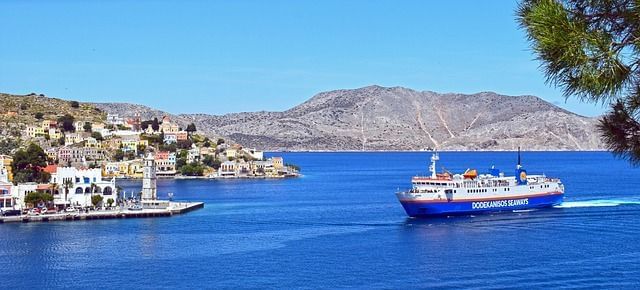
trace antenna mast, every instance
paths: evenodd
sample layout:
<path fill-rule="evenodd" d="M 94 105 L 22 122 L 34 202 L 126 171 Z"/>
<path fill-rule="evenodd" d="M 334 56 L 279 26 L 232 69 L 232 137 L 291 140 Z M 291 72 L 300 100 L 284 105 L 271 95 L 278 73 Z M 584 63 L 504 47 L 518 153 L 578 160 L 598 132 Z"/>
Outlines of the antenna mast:
<path fill-rule="evenodd" d="M 430 163 L 429 169 L 431 173 L 431 177 L 434 179 L 438 178 L 437 177 L 436 170 L 436 161 L 440 160 L 439 159 L 439 157 L 437 151 L 436 152 L 432 154 L 431 161 L 431 165 Z"/>

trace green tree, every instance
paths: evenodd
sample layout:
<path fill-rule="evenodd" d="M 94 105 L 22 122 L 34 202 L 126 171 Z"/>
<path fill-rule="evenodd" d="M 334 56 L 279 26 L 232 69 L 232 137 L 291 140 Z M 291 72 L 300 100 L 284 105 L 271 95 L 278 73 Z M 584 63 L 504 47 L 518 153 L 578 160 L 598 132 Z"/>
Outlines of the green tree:
<path fill-rule="evenodd" d="M 59 128 L 61 128 L 66 132 L 75 132 L 76 129 L 74 125 L 75 117 L 69 114 L 65 114 L 65 115 L 58 118 L 57 120 Z"/>
<path fill-rule="evenodd" d="M 93 206 L 96 207 L 103 201 L 103 197 L 100 195 L 92 195 L 91 197 L 91 201 Z"/>
<path fill-rule="evenodd" d="M 71 107 L 74 108 L 79 108 L 79 102 L 75 101 L 71 101 L 70 104 Z"/>
<path fill-rule="evenodd" d="M 20 106 L 20 110 L 22 110 L 23 111 L 28 109 L 28 106 L 25 104 L 21 104 Z"/>
<path fill-rule="evenodd" d="M 179 170 L 184 166 L 186 165 L 186 158 L 177 158 L 176 161 L 176 169 Z"/>
<path fill-rule="evenodd" d="M 111 207 L 112 207 L 113 203 L 115 202 L 113 198 L 108 198 L 107 201 L 108 206 Z"/>
<path fill-rule="evenodd" d="M 177 148 L 184 149 L 190 149 L 192 147 L 193 141 L 192 141 L 188 139 L 187 140 L 183 140 L 177 141 Z"/>
<path fill-rule="evenodd" d="M 113 160 L 116 161 L 122 161 L 124 158 L 124 153 L 122 149 L 117 149 L 114 154 L 113 156 Z"/>
<path fill-rule="evenodd" d="M 98 141 L 104 141 L 104 139 L 101 133 L 96 131 L 97 132 L 92 132 L 91 137 L 97 140 Z"/>
<path fill-rule="evenodd" d="M 43 168 L 47 166 L 47 160 L 48 158 L 42 148 L 34 143 L 31 143 L 26 150 L 20 149 L 15 153 L 13 157 L 12 170 L 14 174 L 14 182 L 17 183 L 32 182 L 45 183 L 49 182 L 50 174 L 43 171 Z"/>
<path fill-rule="evenodd" d="M 92 124 L 89 122 L 85 122 L 83 126 L 83 130 L 86 132 L 91 132 L 92 130 Z"/>
<path fill-rule="evenodd" d="M 154 118 L 152 121 L 151 125 L 153 130 L 156 131 L 158 131 L 160 126 L 159 127 L 159 122 L 157 118 Z"/>
<path fill-rule="evenodd" d="M 63 181 L 63 185 L 65 196 L 65 209 L 67 205 L 67 198 L 70 190 L 73 186 L 73 181 L 70 179 L 66 179 Z"/>
<path fill-rule="evenodd" d="M 180 171 L 183 175 L 190 176 L 202 176 L 204 172 L 204 168 L 202 165 L 195 162 L 192 162 L 181 167 Z"/>
<path fill-rule="evenodd" d="M 150 125 L 151 125 L 152 121 L 148 120 L 146 120 L 141 122 L 141 129 L 143 130 L 147 130 Z"/>
<path fill-rule="evenodd" d="M 225 143 L 225 140 L 223 138 L 219 138 L 217 141 L 217 145 L 220 145 Z"/>
<path fill-rule="evenodd" d="M 13 150 L 19 147 L 19 143 L 17 140 L 10 138 L 6 138 L 8 139 L 4 139 L 0 140 L 0 154 L 4 155 L 8 155 L 12 153 Z"/>
<path fill-rule="evenodd" d="M 190 134 L 192 134 L 192 133 L 197 131 L 196 126 L 194 123 L 190 123 L 187 127 L 185 131 L 186 131 Z"/>
<path fill-rule="evenodd" d="M 138 144 L 137 147 L 137 151 L 140 153 L 144 153 L 147 147 L 145 146 L 147 145 L 142 144 Z"/>
<path fill-rule="evenodd" d="M 44 116 L 45 115 L 41 112 L 36 112 L 34 115 L 35 118 L 39 120 L 42 120 Z"/>
<path fill-rule="evenodd" d="M 218 169 L 220 168 L 221 162 L 218 158 L 215 158 L 211 155 L 206 155 L 203 160 L 203 164 L 204 164 L 217 170 Z"/>
<path fill-rule="evenodd" d="M 53 201 L 53 197 L 51 194 L 42 192 L 34 191 L 36 192 L 31 192 L 26 195 L 24 199 L 25 204 L 30 204 L 33 206 L 35 206 L 42 202 L 49 202 Z"/>
<path fill-rule="evenodd" d="M 589 0 L 524 0 L 517 11 L 519 24 L 525 29 L 534 51 L 541 62 L 549 83 L 561 87 L 567 97 L 574 96 L 583 101 L 608 104 L 611 108 L 602 118 L 598 127 L 603 139 L 611 151 L 617 156 L 628 160 L 635 165 L 640 165 L 640 15 L 640 2 L 632 0 L 593 1 Z"/>

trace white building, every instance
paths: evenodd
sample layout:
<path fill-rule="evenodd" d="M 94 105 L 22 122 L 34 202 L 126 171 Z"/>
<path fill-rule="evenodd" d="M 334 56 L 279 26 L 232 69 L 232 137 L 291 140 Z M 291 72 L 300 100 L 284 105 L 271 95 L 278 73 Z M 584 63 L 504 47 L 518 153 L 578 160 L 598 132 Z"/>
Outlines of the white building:
<path fill-rule="evenodd" d="M 65 205 L 84 206 L 92 206 L 91 199 L 91 195 L 101 195 L 103 198 L 103 204 L 107 204 L 109 197 L 115 201 L 117 198 L 117 194 L 115 184 L 115 178 L 108 180 L 103 180 L 102 177 L 101 169 L 77 169 L 74 167 L 58 167 L 56 173 L 51 174 L 51 178 L 50 183 L 58 184 L 58 194 L 54 194 L 54 204 L 58 206 Z M 66 186 L 69 186 L 68 193 Z"/>
<path fill-rule="evenodd" d="M 245 149 L 245 153 L 246 151 L 253 159 L 258 160 L 263 160 L 264 156 L 264 152 L 263 151 L 259 151 L 255 149 Z"/>
<path fill-rule="evenodd" d="M 106 123 L 109 124 L 117 126 L 118 125 L 124 125 L 124 118 L 121 117 L 117 114 L 108 114 L 107 116 Z"/>
<path fill-rule="evenodd" d="M 15 202 L 13 198 L 12 192 L 13 184 L 9 182 L 7 170 L 0 163 L 0 209 L 5 210 L 10 209 L 14 209 Z"/>
<path fill-rule="evenodd" d="M 177 135 L 175 134 L 169 133 L 165 133 L 163 142 L 166 144 L 177 143 Z"/>
<path fill-rule="evenodd" d="M 196 162 L 200 160 L 200 151 L 198 147 L 194 144 L 193 143 L 191 149 L 188 150 L 187 159 L 187 163 L 189 163 Z"/>

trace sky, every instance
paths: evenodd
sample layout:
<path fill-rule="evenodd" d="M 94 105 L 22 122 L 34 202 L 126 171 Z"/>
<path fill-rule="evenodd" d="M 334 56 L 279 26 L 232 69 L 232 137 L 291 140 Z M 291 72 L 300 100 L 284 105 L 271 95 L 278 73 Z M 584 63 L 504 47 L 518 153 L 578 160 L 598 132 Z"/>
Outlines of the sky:
<path fill-rule="evenodd" d="M 490 91 L 510 95 L 535 95 L 580 115 L 597 116 L 607 109 L 601 105 L 581 103 L 574 98 L 566 99 L 559 88 L 548 85 L 523 32 L 516 23 L 515 12 L 518 2 L 509 0 L 483 1 L 377 1 L 341 0 L 241 1 L 58 1 L 0 0 L 0 92 L 19 94 L 42 93 L 48 96 L 87 102 L 127 102 L 146 105 L 173 113 L 200 113 L 219 114 L 248 111 L 282 111 L 297 105 L 322 91 L 363 87 L 368 85 L 397 86 L 443 93 L 472 93 Z"/>

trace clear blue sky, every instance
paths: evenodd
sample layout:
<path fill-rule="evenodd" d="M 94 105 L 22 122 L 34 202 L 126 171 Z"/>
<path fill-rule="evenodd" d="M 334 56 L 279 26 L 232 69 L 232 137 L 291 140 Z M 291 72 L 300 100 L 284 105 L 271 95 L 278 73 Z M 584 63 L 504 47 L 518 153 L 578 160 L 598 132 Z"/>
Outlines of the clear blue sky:
<path fill-rule="evenodd" d="M 403 86 L 418 90 L 469 93 L 489 91 L 512 95 L 533 94 L 580 114 L 592 116 L 604 112 L 601 106 L 564 99 L 560 90 L 547 85 L 522 31 L 516 25 L 514 13 L 517 1 L 356 1 L 350 0 L 322 1 L 38 1 L 6 0 L 0 2 L 0 92 L 24 94 L 35 92 L 66 99 L 102 102 L 130 102 L 148 105 L 174 113 L 221 113 L 264 110 L 284 110 L 300 103 L 321 91 L 370 85 Z"/>

